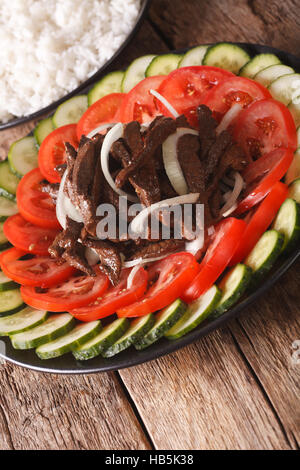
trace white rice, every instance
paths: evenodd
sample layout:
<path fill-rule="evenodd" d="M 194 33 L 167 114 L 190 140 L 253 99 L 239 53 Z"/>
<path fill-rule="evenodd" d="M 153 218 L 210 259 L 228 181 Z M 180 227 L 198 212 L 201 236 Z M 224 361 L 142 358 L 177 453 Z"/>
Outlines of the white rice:
<path fill-rule="evenodd" d="M 21 117 L 36 111 L 50 104 L 75 88 L 99 69 L 114 53 L 124 41 L 132 29 L 140 8 L 140 0 L 0 0 L 0 121 L 6 122 L 13 116 Z"/>

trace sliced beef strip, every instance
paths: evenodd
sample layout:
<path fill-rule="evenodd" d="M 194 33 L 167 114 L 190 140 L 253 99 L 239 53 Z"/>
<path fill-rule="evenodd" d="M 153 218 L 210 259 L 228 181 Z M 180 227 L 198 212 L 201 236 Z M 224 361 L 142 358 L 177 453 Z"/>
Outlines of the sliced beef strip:
<path fill-rule="evenodd" d="M 86 239 L 83 243 L 85 247 L 93 248 L 99 256 L 100 260 L 100 268 L 109 278 L 112 284 L 115 285 L 118 283 L 122 267 L 122 263 L 118 248 L 117 246 L 105 241 L 97 240 Z"/>
<path fill-rule="evenodd" d="M 55 205 L 57 200 L 59 188 L 59 183 L 42 183 L 41 186 L 42 192 L 49 194 L 49 195 Z"/>
<path fill-rule="evenodd" d="M 204 105 L 200 105 L 197 109 L 197 114 L 199 126 L 199 138 L 201 142 L 201 154 L 200 156 L 201 160 L 205 161 L 210 148 L 216 140 L 216 128 L 218 124 L 212 116 L 212 112 L 208 107 Z"/>
<path fill-rule="evenodd" d="M 90 276 L 95 276 L 95 272 L 94 271 L 88 263 L 85 257 L 84 248 L 79 242 L 76 242 L 76 243 L 73 248 L 66 249 L 62 254 L 62 258 L 68 262 L 68 264 Z"/>
<path fill-rule="evenodd" d="M 204 165 L 201 161 L 199 157 L 200 147 L 200 143 L 197 135 L 185 134 L 178 139 L 177 146 L 177 153 L 178 159 L 186 181 L 189 191 L 193 193 L 202 192 L 205 190 L 205 172 Z"/>
<path fill-rule="evenodd" d="M 140 257 L 144 259 L 163 256 L 177 251 L 184 248 L 185 242 L 184 240 L 177 240 L 171 239 L 169 240 L 165 240 L 157 242 L 148 242 L 146 245 L 139 248 L 137 246 L 132 255 L 130 259 L 136 259 Z"/>
<path fill-rule="evenodd" d="M 220 160 L 225 153 L 226 149 L 228 149 L 232 142 L 232 139 L 229 133 L 225 131 L 219 134 L 215 141 L 210 148 L 207 155 L 205 163 L 205 187 L 207 188 L 210 184 L 214 177 L 216 171 L 219 165 Z"/>

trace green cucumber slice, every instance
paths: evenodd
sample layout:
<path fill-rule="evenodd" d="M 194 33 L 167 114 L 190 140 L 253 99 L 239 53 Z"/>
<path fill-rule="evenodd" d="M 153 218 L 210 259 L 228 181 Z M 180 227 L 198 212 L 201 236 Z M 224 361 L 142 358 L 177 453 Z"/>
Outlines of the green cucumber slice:
<path fill-rule="evenodd" d="M 10 246 L 10 244 L 3 231 L 3 226 L 4 222 L 0 222 L 0 251 L 2 251 Z"/>
<path fill-rule="evenodd" d="M 299 178 L 300 178 L 300 149 L 299 149 L 295 152 L 293 160 L 285 176 L 285 183 L 289 185 L 291 183 L 295 180 Z"/>
<path fill-rule="evenodd" d="M 110 73 L 103 78 L 93 86 L 93 88 L 89 91 L 88 96 L 88 105 L 90 106 L 97 101 L 103 97 L 111 93 L 121 93 L 121 87 L 122 81 L 124 77 L 124 71 L 115 71 Z"/>
<path fill-rule="evenodd" d="M 54 130 L 54 126 L 51 117 L 49 117 L 40 121 L 35 128 L 33 132 L 34 133 L 34 137 L 38 145 L 40 146 L 45 138 Z"/>
<path fill-rule="evenodd" d="M 11 172 L 9 164 L 7 160 L 6 160 L 0 163 L 0 194 L 8 199 L 15 200 L 16 192 L 19 181 L 19 179 L 16 175 Z"/>
<path fill-rule="evenodd" d="M 16 313 L 6 317 L 0 318 L 0 336 L 6 336 L 29 330 L 31 328 L 35 327 L 39 325 L 45 321 L 48 315 L 46 311 L 38 310 L 30 308 L 32 307 L 27 307 Z"/>
<path fill-rule="evenodd" d="M 253 277 L 255 281 L 256 281 L 262 277 L 271 269 L 275 262 L 281 252 L 284 242 L 284 235 L 273 229 L 265 232 L 259 240 L 248 256 L 243 262 L 253 270 Z"/>
<path fill-rule="evenodd" d="M 296 99 L 295 99 L 289 103 L 288 108 L 292 115 L 297 129 L 300 125 L 300 96 L 297 96 Z M 299 139 L 298 137 L 298 145 L 300 144 Z"/>
<path fill-rule="evenodd" d="M 163 75 L 167 75 L 174 70 L 177 69 L 179 63 L 182 58 L 182 55 L 176 54 L 166 54 L 155 57 L 147 68 L 145 74 L 146 77 L 152 76 Z"/>
<path fill-rule="evenodd" d="M 251 78 L 255 77 L 260 71 L 272 65 L 281 64 L 281 62 L 278 58 L 278 57 L 273 54 L 258 54 L 242 67 L 239 73 L 240 76 Z"/>
<path fill-rule="evenodd" d="M 287 105 L 292 101 L 296 99 L 300 94 L 300 74 L 292 73 L 278 78 L 271 83 L 268 88 L 273 97 L 279 101 Z"/>
<path fill-rule="evenodd" d="M 61 356 L 62 355 L 71 351 L 73 351 L 86 342 L 95 337 L 102 327 L 101 322 L 99 320 L 91 322 L 78 324 L 75 328 L 65 335 L 50 342 L 40 346 L 36 349 L 36 353 L 40 359 L 49 359 Z"/>
<path fill-rule="evenodd" d="M 300 204 L 300 178 L 298 178 L 290 184 L 289 189 L 289 196 L 293 199 L 299 204 Z"/>
<path fill-rule="evenodd" d="M 173 327 L 165 333 L 166 338 L 170 340 L 174 340 L 179 338 L 191 331 L 199 325 L 213 312 L 219 301 L 221 297 L 221 292 L 217 286 L 213 285 L 207 292 L 202 295 L 196 300 L 189 305 L 185 313 Z"/>
<path fill-rule="evenodd" d="M 232 72 L 238 74 L 240 70 L 244 65 L 250 61 L 250 57 L 246 51 L 240 47 L 233 44 L 227 43 L 221 43 L 216 45 L 209 47 L 203 59 L 203 65 L 219 67 Z"/>
<path fill-rule="evenodd" d="M 254 80 L 258 82 L 264 86 L 267 87 L 275 80 L 280 77 L 289 74 L 294 73 L 294 70 L 290 67 L 286 65 L 280 64 L 276 64 L 278 65 L 271 65 L 258 72 L 253 78 L 254 78 Z"/>
<path fill-rule="evenodd" d="M 20 294 L 20 290 L 21 289 L 18 288 L 14 289 L 7 290 L 0 292 L 0 317 L 2 317 L 16 313 L 18 311 L 24 307 L 24 303 L 22 298 Z"/>
<path fill-rule="evenodd" d="M 0 221 L 2 222 L 6 220 L 9 216 L 14 215 L 18 212 L 18 208 L 16 202 L 0 195 Z"/>
<path fill-rule="evenodd" d="M 19 140 L 12 144 L 9 150 L 8 156 L 8 160 L 11 171 L 17 175 L 20 178 L 30 171 L 38 166 L 38 152 L 36 144 L 35 138 L 31 136 L 27 136 Z"/>
<path fill-rule="evenodd" d="M 0 272 L 0 292 L 6 291 L 14 289 L 18 287 L 18 284 L 13 281 L 9 278 L 1 271 Z"/>
<path fill-rule="evenodd" d="M 250 267 L 243 264 L 238 264 L 230 270 L 222 280 L 219 285 L 222 292 L 222 296 L 213 314 L 214 318 L 218 317 L 227 311 L 231 306 L 235 304 L 244 293 L 249 284 L 251 277 L 252 270 Z"/>
<path fill-rule="evenodd" d="M 127 93 L 133 88 L 142 80 L 145 78 L 145 73 L 147 68 L 156 55 L 145 55 L 133 61 L 126 71 L 125 71 L 121 86 L 122 93 Z"/>
<path fill-rule="evenodd" d="M 139 318 L 132 321 L 128 330 L 113 344 L 109 348 L 102 350 L 102 356 L 107 358 L 115 355 L 126 349 L 136 342 L 139 342 L 140 339 L 146 335 L 153 326 L 155 322 L 155 317 L 153 314 L 149 314 L 143 317 Z"/>
<path fill-rule="evenodd" d="M 203 59 L 206 53 L 209 46 L 207 45 L 201 45 L 194 48 L 193 48 L 185 53 L 178 65 L 178 67 L 195 66 L 202 65 Z"/>
<path fill-rule="evenodd" d="M 297 243 L 300 235 L 300 206 L 295 200 L 291 198 L 287 198 L 283 203 L 280 208 L 276 217 L 273 223 L 273 228 L 284 235 L 284 243 L 282 249 L 289 250 L 294 247 Z"/>
<path fill-rule="evenodd" d="M 53 124 L 56 128 L 67 125 L 77 123 L 81 117 L 88 107 L 88 100 L 86 95 L 79 95 L 71 98 L 60 105 L 57 109 L 52 118 Z"/>
<path fill-rule="evenodd" d="M 121 337 L 129 327 L 130 324 L 128 319 L 124 318 L 121 318 L 114 321 L 103 328 L 97 336 L 82 345 L 73 352 L 74 357 L 78 360 L 86 360 L 91 359 L 99 355 L 103 351 L 107 349 Z"/>
<path fill-rule="evenodd" d="M 168 307 L 159 312 L 155 317 L 155 322 L 152 328 L 138 341 L 136 341 L 134 345 L 137 350 L 141 350 L 149 346 L 165 335 L 166 332 L 175 325 L 185 312 L 187 308 L 186 304 L 179 299 L 177 299 Z"/>
<path fill-rule="evenodd" d="M 35 348 L 41 345 L 49 342 L 69 332 L 75 326 L 75 319 L 69 313 L 60 313 L 58 314 L 52 315 L 46 319 L 43 323 L 27 331 L 19 333 L 10 334 L 11 341 L 14 348 L 23 350 Z"/>

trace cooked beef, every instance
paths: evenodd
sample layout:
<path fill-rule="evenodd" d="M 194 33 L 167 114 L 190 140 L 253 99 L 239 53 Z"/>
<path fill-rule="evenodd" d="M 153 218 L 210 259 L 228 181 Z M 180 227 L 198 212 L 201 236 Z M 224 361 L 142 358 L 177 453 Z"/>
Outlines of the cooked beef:
<path fill-rule="evenodd" d="M 57 196 L 58 198 L 59 184 L 57 183 L 45 183 L 47 182 L 41 184 L 42 193 L 43 192 L 49 194 L 49 195 L 54 203 L 55 204 L 56 204 Z"/>
<path fill-rule="evenodd" d="M 208 107 L 204 105 L 200 105 L 197 109 L 197 114 L 199 126 L 199 137 L 201 144 L 201 157 L 200 155 L 201 160 L 205 161 L 208 154 L 210 148 L 216 140 L 216 131 L 217 123 L 213 117 L 211 111 Z"/>
<path fill-rule="evenodd" d="M 214 177 L 215 171 L 218 166 L 220 160 L 222 156 L 225 152 L 227 148 L 231 145 L 232 139 L 228 132 L 225 131 L 218 135 L 218 136 L 214 142 L 211 146 L 208 152 L 205 163 L 205 186 L 208 187 Z"/>
<path fill-rule="evenodd" d="M 205 171 L 204 166 L 199 157 L 200 149 L 200 144 L 198 136 L 190 134 L 185 134 L 179 138 L 177 145 L 177 151 L 178 159 L 186 181 L 189 191 L 194 193 L 201 192 L 205 191 Z"/>
<path fill-rule="evenodd" d="M 117 284 L 119 279 L 122 266 L 122 263 L 118 248 L 114 245 L 108 242 L 100 240 L 96 240 L 86 239 L 83 243 L 85 247 L 93 248 L 99 256 L 100 260 L 100 268 L 109 278 L 112 284 L 115 285 Z"/>
<path fill-rule="evenodd" d="M 164 240 L 157 242 L 149 242 L 143 246 L 135 250 L 132 254 L 130 259 L 144 258 L 144 259 L 163 256 L 177 251 L 184 248 L 185 242 L 184 240 L 179 240 L 172 239 L 168 240 Z"/>

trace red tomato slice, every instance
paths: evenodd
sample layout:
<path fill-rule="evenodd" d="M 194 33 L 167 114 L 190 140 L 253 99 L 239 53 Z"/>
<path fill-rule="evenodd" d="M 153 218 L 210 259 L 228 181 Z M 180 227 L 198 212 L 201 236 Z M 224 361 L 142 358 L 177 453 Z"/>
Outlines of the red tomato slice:
<path fill-rule="evenodd" d="M 290 149 L 279 148 L 269 153 L 264 155 L 257 160 L 249 164 L 243 173 L 243 177 L 247 186 L 247 193 L 243 200 L 239 204 L 234 214 L 240 214 L 246 211 L 261 201 L 270 191 L 274 184 L 284 176 L 293 160 L 293 151 Z"/>
<path fill-rule="evenodd" d="M 240 262 L 246 258 L 262 235 L 267 229 L 276 215 L 281 205 L 288 196 L 288 187 L 284 184 L 280 182 L 277 182 L 266 197 L 261 203 L 256 210 L 248 223 L 247 227 L 243 234 L 236 251 L 229 265 L 233 265 Z"/>
<path fill-rule="evenodd" d="M 70 124 L 56 129 L 47 136 L 42 143 L 40 149 L 39 148 L 38 161 L 40 170 L 45 179 L 52 183 L 59 183 L 61 179 L 60 174 L 54 169 L 59 165 L 63 164 L 66 160 L 65 143 L 68 142 L 77 149 L 78 145 L 78 141 L 76 133 L 76 124 Z"/>
<path fill-rule="evenodd" d="M 74 275 L 67 280 L 53 287 L 47 289 L 43 292 L 37 292 L 34 287 L 26 286 L 21 286 L 21 295 L 25 303 L 34 308 L 48 310 L 54 312 L 68 311 L 89 304 L 99 297 L 101 297 L 108 287 L 109 283 L 107 276 L 101 273 L 99 269 L 95 268 L 96 273 L 96 277 L 85 275 Z"/>
<path fill-rule="evenodd" d="M 203 99 L 205 93 L 220 83 L 225 79 L 234 77 L 233 73 L 215 67 L 203 66 L 192 66 L 190 67 L 183 67 L 175 70 L 168 75 L 159 87 L 158 91 L 175 109 L 180 114 L 184 114 L 188 119 L 191 124 L 197 127 L 198 124 L 196 114 L 196 109 Z M 157 102 L 157 106 L 162 113 L 167 116 L 172 116 L 161 102 Z"/>
<path fill-rule="evenodd" d="M 97 101 L 87 109 L 87 110 L 82 116 L 77 124 L 77 136 L 79 140 L 82 135 L 87 135 L 93 130 L 102 124 L 107 123 L 120 121 L 118 114 L 119 109 L 126 95 L 127 94 L 121 93 L 114 93 L 107 95 Z"/>
<path fill-rule="evenodd" d="M 36 226 L 25 220 L 19 213 L 10 217 L 4 222 L 3 231 L 9 242 L 17 248 L 33 254 L 42 255 L 48 255 L 48 249 L 59 232 L 57 229 L 49 229 Z"/>
<path fill-rule="evenodd" d="M 49 195 L 43 192 L 40 183 L 45 179 L 38 168 L 27 173 L 21 180 L 17 189 L 17 204 L 21 215 L 28 221 L 37 226 L 47 228 L 61 228 L 56 216 L 56 209 Z"/>
<path fill-rule="evenodd" d="M 147 288 L 148 274 L 143 268 L 140 268 L 135 275 L 132 281 L 132 286 L 127 289 L 127 280 L 130 270 L 127 269 L 122 271 L 119 283 L 116 287 L 112 287 L 102 295 L 101 300 L 97 300 L 91 304 L 71 311 L 70 313 L 77 319 L 81 321 L 91 321 L 106 317 L 115 313 L 117 310 L 133 303 L 140 299 L 144 294 Z"/>
<path fill-rule="evenodd" d="M 120 114 L 121 122 L 129 122 L 135 120 L 144 123 L 152 121 L 158 114 L 162 114 L 158 110 L 156 104 L 156 100 L 150 92 L 151 89 L 157 90 L 162 82 L 165 80 L 165 76 L 155 76 L 146 78 L 140 82 L 129 92 L 124 100 L 120 109 Z"/>
<path fill-rule="evenodd" d="M 295 124 L 291 114 L 285 105 L 273 99 L 265 99 L 253 103 L 239 114 L 239 119 L 233 130 L 233 135 L 234 139 L 251 159 L 257 159 L 262 155 L 280 147 L 290 148 L 295 151 L 297 147 L 297 138 Z"/>
<path fill-rule="evenodd" d="M 206 105 L 212 110 L 214 118 L 220 121 L 224 115 L 234 104 L 238 103 L 244 108 L 254 101 L 260 100 L 266 98 L 272 98 L 270 93 L 265 87 L 251 79 L 240 77 L 232 77 L 225 80 L 221 83 L 210 90 L 201 101 L 201 103 Z"/>
<path fill-rule="evenodd" d="M 27 286 L 46 287 L 56 285 L 56 284 L 69 278 L 74 273 L 75 269 L 69 266 L 66 262 L 62 263 L 48 257 L 39 257 L 35 256 L 28 259 L 19 259 L 29 254 L 21 250 L 15 248 L 11 248 L 0 255 L 0 264 L 3 271 L 9 278 L 19 283 Z"/>
<path fill-rule="evenodd" d="M 181 297 L 186 302 L 191 302 L 199 297 L 209 289 L 219 277 L 228 265 L 238 245 L 238 243 L 246 228 L 246 224 L 243 220 L 239 220 L 231 217 L 220 222 L 217 226 L 212 242 L 200 264 L 200 271 L 190 286 L 186 289 Z"/>
<path fill-rule="evenodd" d="M 149 270 L 149 281 L 154 283 L 149 289 L 141 300 L 121 309 L 117 310 L 118 317 L 139 317 L 166 307 L 179 297 L 197 274 L 199 270 L 199 266 L 194 256 L 189 253 L 182 252 L 171 255 L 160 261 L 155 263 Z"/>

